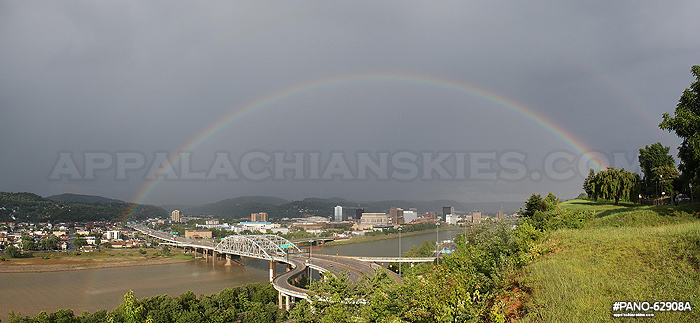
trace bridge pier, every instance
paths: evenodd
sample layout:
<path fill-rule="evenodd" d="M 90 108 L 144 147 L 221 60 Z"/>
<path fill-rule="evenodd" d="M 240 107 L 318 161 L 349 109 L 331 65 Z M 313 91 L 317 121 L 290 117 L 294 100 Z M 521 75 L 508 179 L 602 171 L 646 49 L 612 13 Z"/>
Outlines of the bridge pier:
<path fill-rule="evenodd" d="M 276 262 L 274 261 L 270 261 L 269 278 L 270 282 L 272 282 L 274 278 L 276 269 Z"/>
<path fill-rule="evenodd" d="M 285 310 L 288 311 L 291 309 L 291 302 L 290 297 L 289 295 L 285 295 L 286 301 L 286 303 Z"/>
<path fill-rule="evenodd" d="M 282 292 L 278 292 L 278 309 L 282 309 L 283 307 L 283 296 Z"/>

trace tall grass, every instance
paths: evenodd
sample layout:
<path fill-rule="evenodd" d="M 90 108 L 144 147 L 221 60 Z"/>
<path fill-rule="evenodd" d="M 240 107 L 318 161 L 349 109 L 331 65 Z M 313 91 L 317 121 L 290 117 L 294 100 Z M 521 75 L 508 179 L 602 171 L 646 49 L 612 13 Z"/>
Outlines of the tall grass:
<path fill-rule="evenodd" d="M 690 313 L 656 312 L 654 321 L 675 322 L 700 322 L 700 221 L 697 217 L 696 206 L 672 207 L 668 206 L 652 207 L 628 205 L 616 206 L 599 202 L 586 201 L 574 203 L 565 203 L 560 207 L 575 210 L 595 211 L 598 216 L 587 223 L 583 229 L 561 229 L 552 233 L 548 242 L 554 251 L 527 266 L 522 282 L 534 291 L 526 306 L 529 313 L 524 317 L 525 321 L 563 322 L 620 321 L 611 315 L 612 304 L 616 301 L 689 301 L 693 309 Z"/>

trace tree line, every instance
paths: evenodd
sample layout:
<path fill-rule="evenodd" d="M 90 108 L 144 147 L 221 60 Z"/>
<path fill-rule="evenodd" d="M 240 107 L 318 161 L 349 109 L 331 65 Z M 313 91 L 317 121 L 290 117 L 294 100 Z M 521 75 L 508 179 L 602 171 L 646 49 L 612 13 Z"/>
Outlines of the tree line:
<path fill-rule="evenodd" d="M 160 218 L 167 216 L 167 212 L 162 208 L 150 205 L 142 205 L 124 202 L 101 203 L 73 202 L 59 202 L 47 199 L 32 193 L 16 193 L 0 192 L 0 222 L 28 222 L 32 223 L 47 222 L 58 223 L 71 222 L 107 221 L 114 222 L 124 220 L 125 216 L 133 211 L 133 217 L 137 219 Z"/>
<path fill-rule="evenodd" d="M 700 66 L 696 65 L 691 68 L 691 73 L 695 78 L 690 87 L 685 89 L 674 111 L 674 116 L 664 113 L 659 128 L 674 133 L 683 140 L 678 149 L 679 166 L 676 170 L 674 157 L 669 154 L 670 147 L 665 146 L 659 142 L 640 148 L 638 158 L 643 177 L 623 169 L 608 168 L 597 173 L 592 168 L 583 184 L 583 188 L 589 198 L 596 199 L 614 200 L 616 205 L 621 201 L 636 201 L 641 197 L 649 199 L 675 195 L 682 193 L 697 197 L 700 183 Z"/>

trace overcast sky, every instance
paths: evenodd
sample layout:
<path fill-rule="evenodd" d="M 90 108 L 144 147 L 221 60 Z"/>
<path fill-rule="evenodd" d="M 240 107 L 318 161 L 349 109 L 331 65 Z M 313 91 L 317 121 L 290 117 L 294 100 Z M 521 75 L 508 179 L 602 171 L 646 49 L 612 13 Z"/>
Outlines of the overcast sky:
<path fill-rule="evenodd" d="M 44 196 L 63 193 L 89 194 L 156 204 L 199 204 L 242 195 L 268 195 L 291 199 L 310 197 L 342 197 L 352 200 L 416 199 L 455 199 L 461 201 L 522 201 L 532 193 L 552 193 L 571 199 L 581 192 L 582 175 L 560 180 L 542 175 L 548 156 L 580 155 L 566 140 L 603 154 L 624 153 L 635 167 L 638 148 L 659 141 L 675 150 L 681 140 L 657 128 L 663 112 L 672 112 L 683 90 L 691 84 L 690 66 L 700 64 L 699 1 L 589 1 L 579 4 L 568 1 L 424 1 L 21 1 L 0 1 L 0 191 L 30 191 Z M 517 164 L 525 167 L 528 175 L 515 179 L 470 177 L 470 168 L 479 166 L 467 162 L 466 177 L 440 178 L 440 171 L 411 178 L 316 178 L 306 174 L 250 180 L 241 174 L 240 158 L 253 152 L 269 156 L 278 153 L 320 154 L 321 176 L 332 152 L 343 153 L 352 169 L 357 151 L 378 155 L 450 153 L 444 167 L 456 169 L 451 157 L 514 154 Z M 229 155 L 240 178 L 147 180 L 158 151 L 174 155 L 184 149 L 191 152 L 191 171 L 207 173 L 219 152 Z M 114 166 L 94 172 L 94 179 L 85 179 L 85 152 L 114 155 Z M 143 168 L 126 171 L 126 179 L 119 179 L 115 157 L 124 152 L 145 156 Z M 69 153 L 82 178 L 71 178 L 64 159 L 60 179 L 50 179 L 62 154 Z M 217 122 L 258 102 L 259 107 L 223 126 L 217 133 L 207 133 Z M 252 170 L 258 172 L 275 168 L 257 159 Z M 558 174 L 570 168 L 566 158 L 554 164 Z M 523 107 L 541 119 L 534 120 L 516 112 Z M 510 167 L 494 162 L 490 166 L 494 172 Z M 568 138 L 564 138 L 543 124 L 563 130 Z M 205 140 L 196 141 L 200 134 L 211 135 Z M 151 186 L 150 195 L 140 193 Z"/>

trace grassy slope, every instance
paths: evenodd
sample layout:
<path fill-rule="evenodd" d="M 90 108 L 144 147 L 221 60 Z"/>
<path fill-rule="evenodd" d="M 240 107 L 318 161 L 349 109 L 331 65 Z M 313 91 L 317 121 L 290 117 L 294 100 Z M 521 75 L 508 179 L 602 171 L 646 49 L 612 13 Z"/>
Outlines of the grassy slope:
<path fill-rule="evenodd" d="M 533 288 L 533 294 L 527 305 L 529 312 L 523 320 L 551 322 L 620 321 L 611 316 L 612 303 L 616 301 L 689 301 L 693 308 L 692 313 L 656 313 L 654 321 L 683 322 L 700 322 L 700 219 L 698 215 L 700 205 L 696 204 L 677 207 L 661 206 L 657 207 L 628 205 L 616 206 L 606 203 L 576 200 L 563 203 L 562 208 L 577 210 L 591 210 L 596 212 L 596 218 L 588 223 L 583 230 L 559 230 L 551 234 L 546 244 L 553 248 L 551 253 L 542 257 L 527 267 L 522 283 Z"/>

